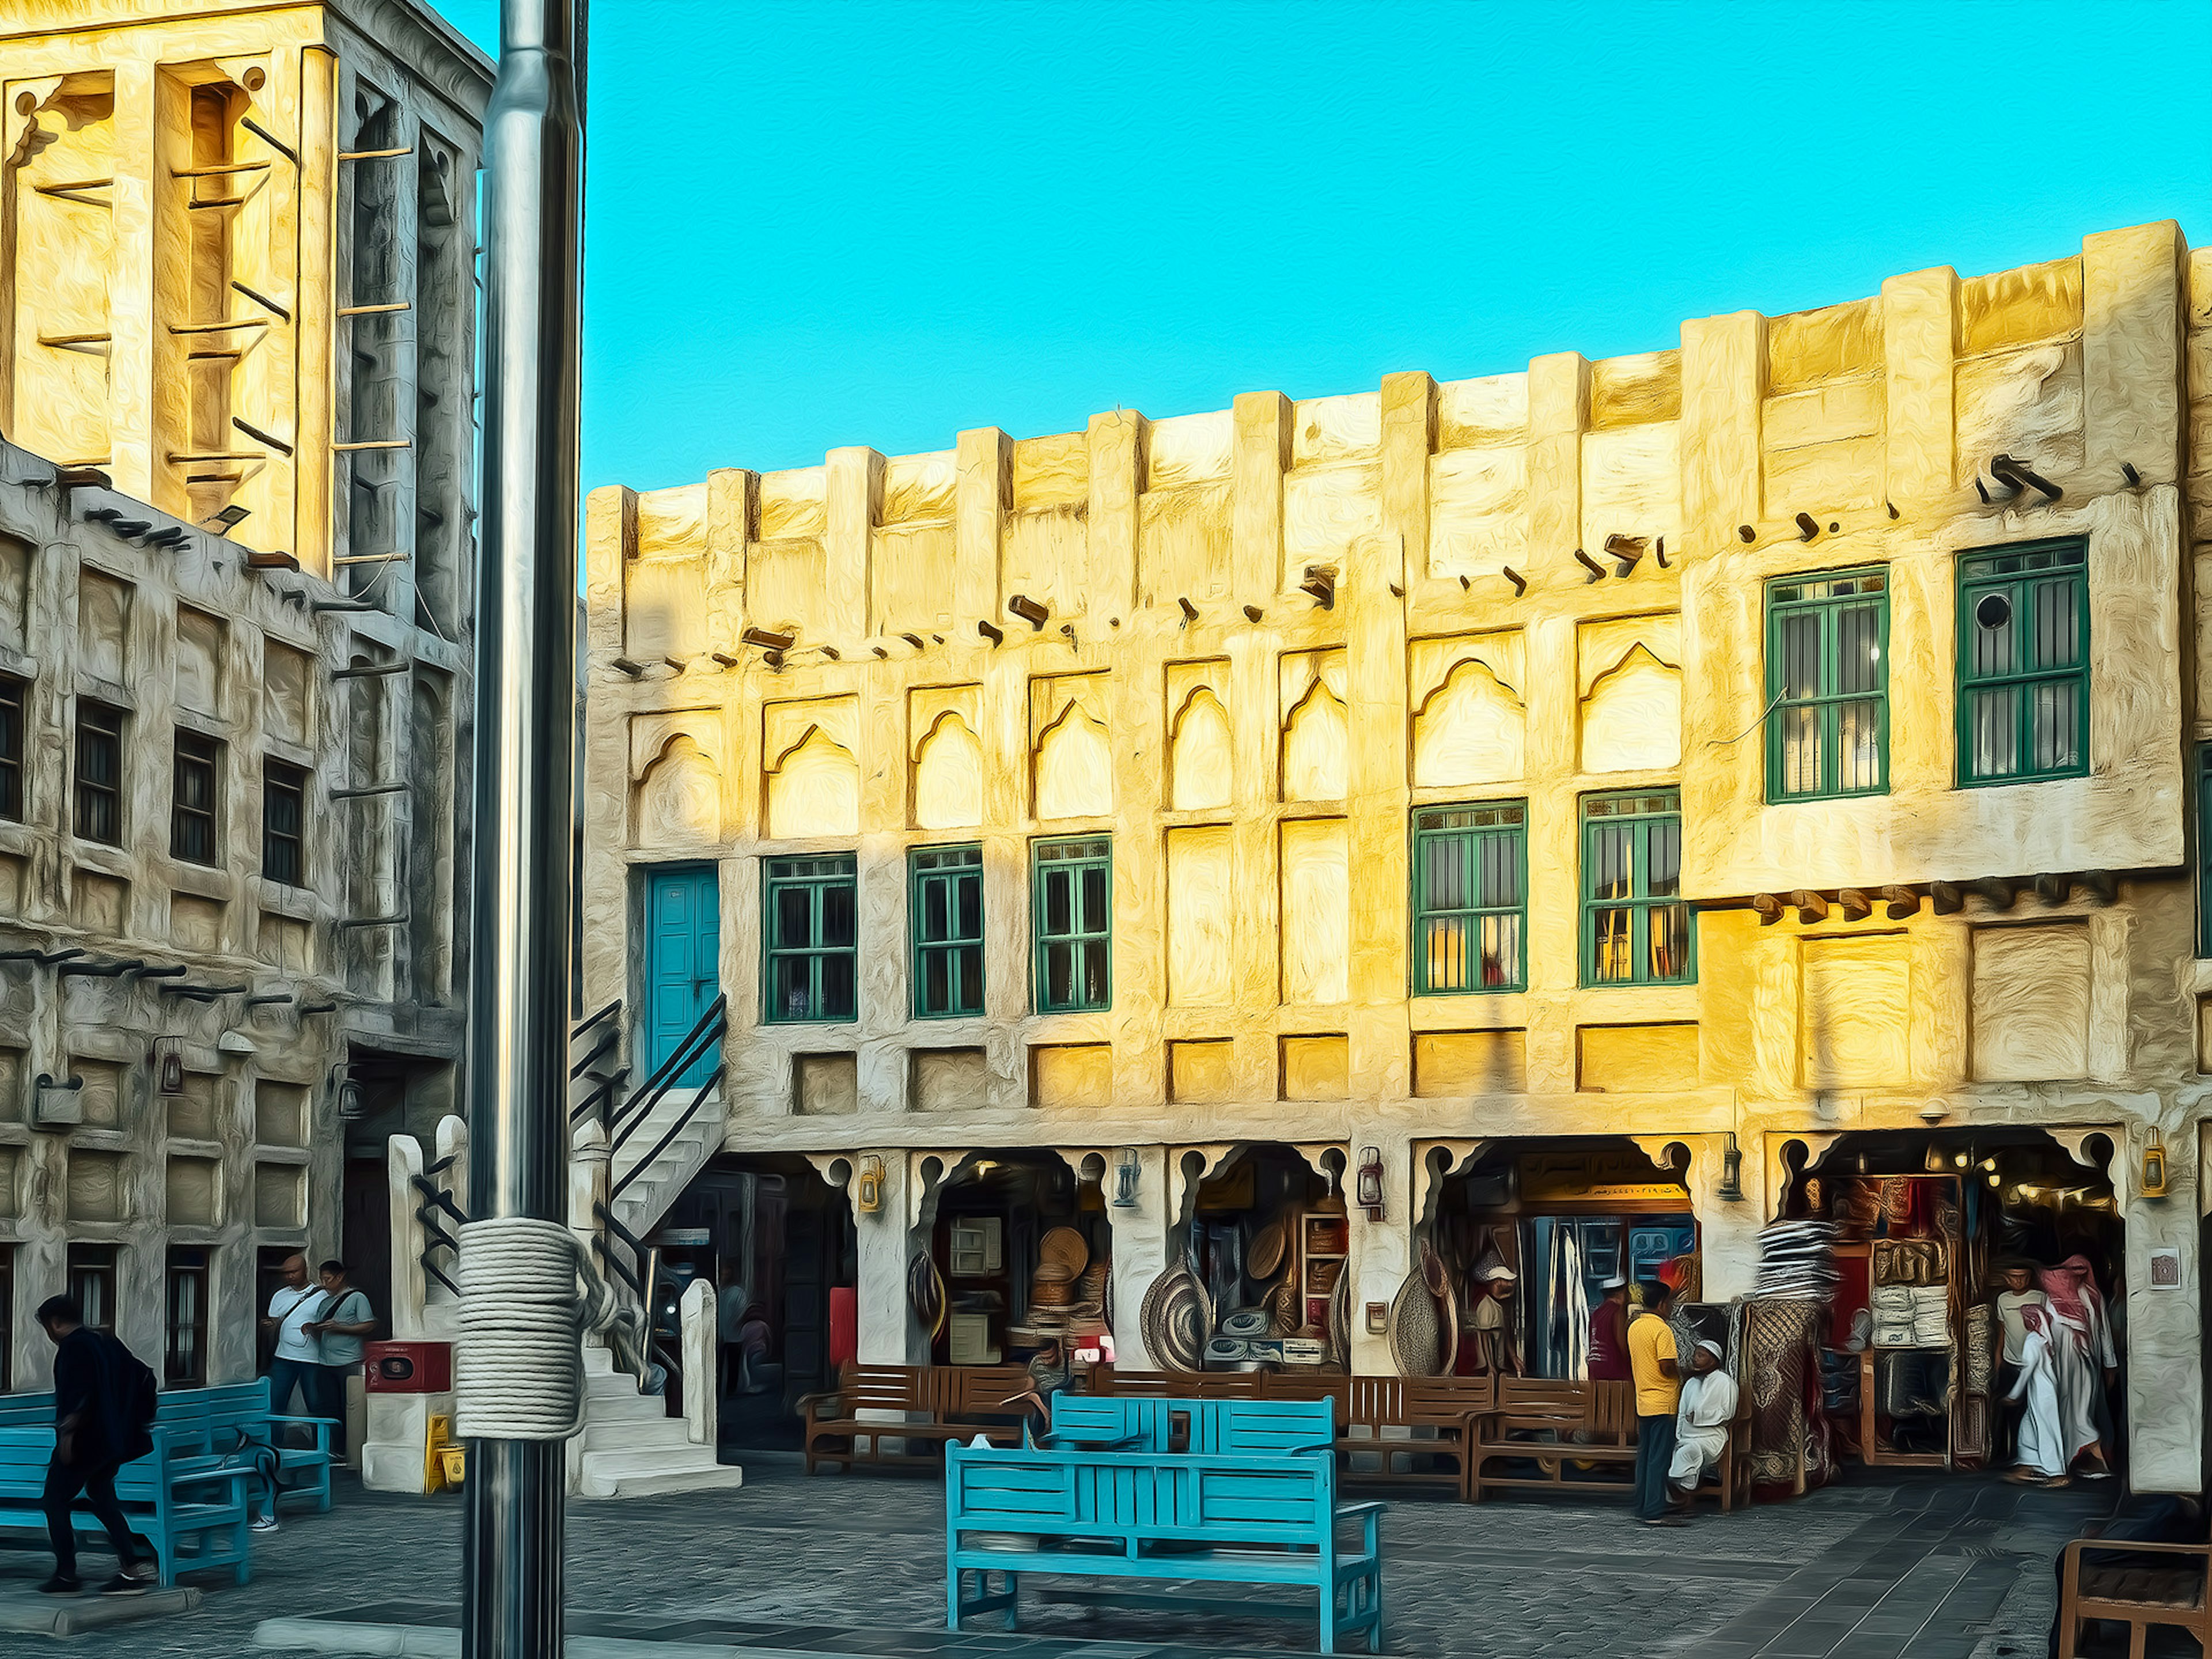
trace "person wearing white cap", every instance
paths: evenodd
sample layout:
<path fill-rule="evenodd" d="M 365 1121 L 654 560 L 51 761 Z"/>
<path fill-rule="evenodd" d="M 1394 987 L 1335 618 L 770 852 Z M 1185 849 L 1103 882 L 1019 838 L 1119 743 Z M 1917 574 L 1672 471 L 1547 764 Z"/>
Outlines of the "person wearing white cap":
<path fill-rule="evenodd" d="M 1510 1304 L 1517 1284 L 1516 1274 L 1501 1261 L 1485 1269 L 1480 1276 L 1487 1292 L 1471 1310 L 1468 1322 L 1476 1336 L 1477 1351 L 1483 1370 L 1492 1376 L 1518 1374 L 1514 1361 Z"/>
<path fill-rule="evenodd" d="M 1701 1340 L 1692 1357 L 1692 1375 L 1681 1385 L 1675 1444 L 1669 1475 L 1678 1504 L 1686 1506 L 1705 1470 L 1717 1468 L 1727 1445 L 1729 1425 L 1736 1413 L 1739 1396 L 1737 1385 L 1723 1367 L 1723 1352 L 1716 1341 Z"/>

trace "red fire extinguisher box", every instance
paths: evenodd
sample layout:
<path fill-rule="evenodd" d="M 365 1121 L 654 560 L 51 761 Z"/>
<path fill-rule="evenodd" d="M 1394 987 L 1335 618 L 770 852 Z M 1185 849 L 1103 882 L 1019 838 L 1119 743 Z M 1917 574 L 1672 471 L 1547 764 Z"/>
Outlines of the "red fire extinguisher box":
<path fill-rule="evenodd" d="M 451 1343 L 442 1341 L 371 1341 L 365 1346 L 366 1391 L 374 1394 L 436 1394 L 452 1390 Z"/>

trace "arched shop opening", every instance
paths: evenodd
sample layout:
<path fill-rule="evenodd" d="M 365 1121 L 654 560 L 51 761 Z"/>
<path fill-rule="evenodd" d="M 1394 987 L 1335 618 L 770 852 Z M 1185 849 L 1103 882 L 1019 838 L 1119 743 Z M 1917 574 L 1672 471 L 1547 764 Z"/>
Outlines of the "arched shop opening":
<path fill-rule="evenodd" d="M 1111 1236 L 1101 1182 L 1104 1160 L 1094 1153 L 1079 1170 L 1055 1152 L 987 1152 L 964 1158 L 941 1181 L 925 1212 L 909 1269 L 908 1296 L 928 1341 L 931 1364 L 965 1366 L 1025 1362 L 1052 1341 L 1079 1355 L 1098 1355 L 1109 1330 Z M 924 1160 L 924 1182 L 937 1182 L 933 1158 Z"/>
<path fill-rule="evenodd" d="M 1281 1144 L 1255 1143 L 1212 1154 L 1194 1150 L 1181 1154 L 1181 1224 L 1175 1231 L 1173 1259 L 1143 1310 L 1147 1347 L 1158 1364 L 1169 1370 L 1341 1373 L 1348 1369 L 1350 1228 L 1341 1188 L 1346 1155 L 1334 1146 L 1312 1152 Z"/>
<path fill-rule="evenodd" d="M 1679 1144 L 1662 1147 L 1663 1163 L 1626 1137 L 1534 1142 L 1504 1139 L 1467 1147 L 1437 1146 L 1427 1150 L 1426 1243 L 1443 1268 L 1459 1324 L 1459 1340 L 1447 1346 L 1455 1374 L 1572 1379 L 1588 1376 L 1593 1323 L 1610 1285 L 1656 1279 L 1670 1284 L 1684 1302 L 1697 1302 L 1701 1293 L 1697 1225 L 1685 1181 L 1690 1154 Z"/>
<path fill-rule="evenodd" d="M 650 1242 L 659 1247 L 662 1318 L 693 1279 L 704 1277 L 713 1286 L 717 1311 L 717 1376 L 722 1445 L 741 1449 L 791 1449 L 801 1444 L 800 1398 L 834 1387 L 838 1360 L 850 1356 L 857 1278 L 856 1235 L 849 1198 L 799 1156 L 766 1154 L 714 1158 L 677 1200 Z"/>
<path fill-rule="evenodd" d="M 2103 1133 L 2081 1137 L 2078 1152 L 2041 1130 L 1960 1131 L 1841 1134 L 1817 1151 L 1802 1139 L 1781 1146 L 1780 1219 L 1814 1224 L 1807 1236 L 1826 1242 L 1833 1281 L 1820 1328 L 1820 1406 L 1835 1453 L 1870 1465 L 1974 1468 L 2013 1463 L 2018 1412 L 2006 1406 L 2005 1322 L 1997 1302 L 2010 1266 L 2079 1328 L 2081 1385 L 2112 1467 L 2124 1463 L 2124 1389 L 2104 1386 L 2104 1342 L 2124 1369 L 2124 1224 L 2108 1171 L 2113 1143 Z"/>

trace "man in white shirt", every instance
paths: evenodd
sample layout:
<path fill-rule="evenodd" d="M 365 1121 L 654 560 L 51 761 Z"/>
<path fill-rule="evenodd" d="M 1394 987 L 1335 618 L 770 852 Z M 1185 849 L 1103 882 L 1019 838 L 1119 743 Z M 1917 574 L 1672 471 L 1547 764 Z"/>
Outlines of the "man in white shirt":
<path fill-rule="evenodd" d="M 270 1413 L 275 1416 L 292 1415 L 292 1401 L 295 1389 L 300 1396 L 301 1415 L 314 1415 L 319 1395 L 321 1351 L 315 1334 L 307 1328 L 318 1317 L 326 1297 L 320 1287 L 310 1282 L 305 1256 L 295 1254 L 283 1263 L 283 1283 L 272 1295 L 260 1327 L 276 1334 L 274 1352 L 268 1370 Z M 273 1531 L 278 1527 L 272 1499 L 267 1510 L 252 1523 L 256 1531 Z"/>
<path fill-rule="evenodd" d="M 1717 1342 L 1700 1340 L 1692 1359 L 1692 1375 L 1682 1383 L 1679 1402 L 1675 1449 L 1668 1475 L 1679 1504 L 1687 1504 L 1705 1470 L 1717 1469 L 1727 1446 L 1729 1425 L 1736 1414 L 1739 1395 L 1736 1383 L 1721 1366 L 1723 1352 Z"/>

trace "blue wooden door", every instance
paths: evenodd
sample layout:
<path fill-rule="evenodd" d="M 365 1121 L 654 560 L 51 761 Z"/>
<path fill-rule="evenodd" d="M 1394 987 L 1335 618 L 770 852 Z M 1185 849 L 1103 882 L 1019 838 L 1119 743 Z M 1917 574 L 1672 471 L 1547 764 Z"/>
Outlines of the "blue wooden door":
<path fill-rule="evenodd" d="M 653 870 L 649 876 L 647 904 L 646 1042 L 648 1074 L 673 1055 L 718 994 L 719 904 L 714 867 L 691 866 Z M 686 1085 L 703 1083 L 713 1070 L 717 1045 L 710 1044 L 675 1080 Z"/>

